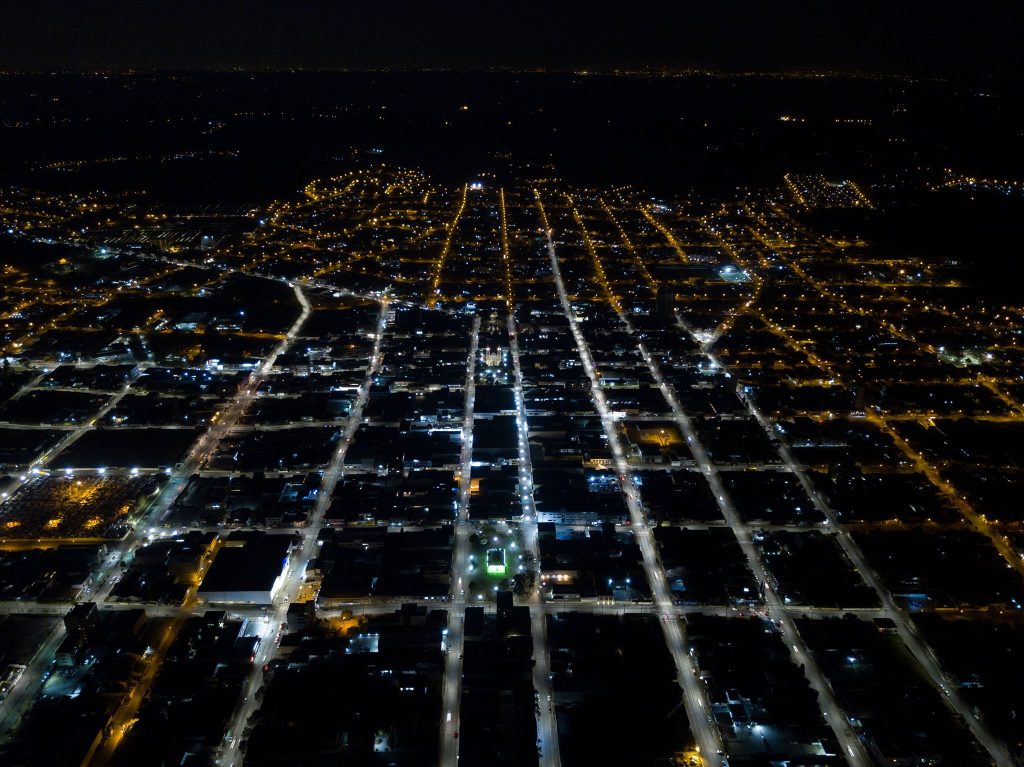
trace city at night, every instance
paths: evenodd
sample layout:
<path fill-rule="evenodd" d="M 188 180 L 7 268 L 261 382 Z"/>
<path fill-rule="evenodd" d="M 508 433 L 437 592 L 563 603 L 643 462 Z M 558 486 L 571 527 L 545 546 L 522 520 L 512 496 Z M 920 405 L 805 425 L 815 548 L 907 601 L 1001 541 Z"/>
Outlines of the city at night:
<path fill-rule="evenodd" d="M 947 15 L 928 3 L 736 3 L 690 8 L 678 3 L 304 3 L 40 2 L 9 7 L 0 30 L 0 766 L 18 767 L 1024 767 L 1024 295 L 1017 270 L 1024 213 L 1024 10 L 985 1 Z"/>

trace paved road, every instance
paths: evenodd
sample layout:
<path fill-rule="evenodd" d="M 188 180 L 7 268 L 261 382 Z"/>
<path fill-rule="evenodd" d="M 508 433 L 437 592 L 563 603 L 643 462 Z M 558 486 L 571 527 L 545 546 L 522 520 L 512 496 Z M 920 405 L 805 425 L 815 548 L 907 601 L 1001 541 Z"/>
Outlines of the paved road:
<path fill-rule="evenodd" d="M 287 566 L 286 577 L 273 606 L 272 612 L 263 623 L 260 643 L 251 672 L 243 687 L 239 702 L 226 730 L 223 744 L 217 763 L 226 767 L 232 767 L 241 761 L 240 748 L 246 725 L 260 704 L 256 694 L 263 684 L 263 667 L 274 658 L 289 606 L 299 594 L 308 565 L 315 555 L 319 533 L 335 487 L 342 475 L 345 455 L 362 419 L 362 412 L 367 401 L 373 378 L 380 366 L 382 358 L 381 350 L 388 312 L 388 304 L 386 300 L 381 303 L 374 343 L 366 374 L 348 419 L 344 434 L 323 474 L 315 508 L 302 532 L 301 542 L 292 552 Z"/>
<path fill-rule="evenodd" d="M 905 613 L 897 608 L 890 593 L 870 566 L 848 532 L 841 527 L 833 512 L 812 484 L 803 467 L 796 461 L 784 439 L 757 406 L 753 396 L 742 396 L 744 404 L 775 446 L 784 462 L 799 480 L 805 492 L 818 511 L 823 514 L 836 532 L 835 539 L 865 581 L 876 593 L 882 606 L 881 614 L 894 622 L 901 639 L 932 682 L 960 716 L 999 767 L 1012 767 L 1013 763 L 1004 744 L 993 736 L 965 702 L 955 686 L 946 676 L 932 650 L 926 644 Z M 797 633 L 791 616 L 785 616 L 775 592 L 769 587 L 765 591 L 774 616 L 779 617 L 785 635 L 789 629 L 790 636 L 787 640 L 803 663 L 815 689 L 825 684 L 828 698 L 834 703 L 834 696 Z M 867 761 L 862 761 L 851 754 L 857 750 L 850 741 L 852 730 L 844 717 L 844 726 L 837 726 L 837 706 L 829 706 L 830 722 L 847 751 L 851 762 L 859 764 L 872 764 L 863 750 L 859 756 Z M 719 368 L 726 369 L 719 358 L 706 349 L 704 355 Z M 737 537 L 749 541 L 749 532 L 737 529 Z M 677 323 L 682 330 L 693 334 L 677 315 Z M 819 689 L 819 701 L 824 700 Z"/>
<path fill-rule="evenodd" d="M 751 570 L 761 587 L 770 614 L 781 633 L 786 646 L 790 648 L 794 660 L 804 671 L 805 675 L 818 697 L 818 702 L 842 747 L 849 762 L 856 767 L 869 767 L 872 763 L 862 743 L 853 730 L 845 713 L 839 706 L 828 682 L 807 649 L 790 615 L 782 609 L 783 601 L 774 589 L 772 576 L 762 560 L 760 551 L 753 541 L 749 527 L 743 524 L 720 477 L 687 413 L 683 410 L 671 387 L 664 380 L 656 363 L 645 347 L 640 343 L 641 353 L 649 367 L 656 384 L 661 388 L 671 408 L 676 422 L 697 462 L 699 468 L 709 485 L 727 524 L 731 527 Z"/>
<path fill-rule="evenodd" d="M 119 565 L 125 556 L 144 541 L 149 530 L 169 509 L 185 485 L 188 476 L 212 451 L 220 439 L 239 417 L 254 396 L 259 384 L 270 371 L 277 357 L 288 349 L 312 311 L 301 285 L 291 284 L 302 311 L 285 337 L 257 370 L 253 372 L 226 406 L 218 423 L 208 428 L 193 446 L 177 471 L 172 474 L 169 480 L 133 531 L 114 548 L 98 569 L 94 579 L 96 585 L 92 594 L 83 594 L 83 599 L 101 602 L 108 596 L 115 582 L 112 576 L 120 570 Z M 49 668 L 65 628 L 60 624 L 42 646 L 19 681 L 18 690 L 22 691 L 14 701 L 10 697 L 0 709 L 0 739 L 16 725 L 38 693 L 43 681 L 42 675 Z M 113 407 L 119 397 L 115 396 L 106 409 Z M 123 396 L 127 389 L 122 389 L 118 395 Z"/>
<path fill-rule="evenodd" d="M 855 767 L 869 767 L 871 762 L 862 744 L 850 725 L 848 718 L 838 705 L 831 688 L 807 650 L 791 617 L 782 610 L 783 601 L 774 590 L 771 574 L 762 562 L 760 549 L 754 545 L 750 531 L 742 522 L 689 416 L 682 407 L 672 388 L 663 378 L 657 363 L 637 335 L 635 329 L 613 295 L 604 274 L 599 255 L 578 212 L 574 208 L 573 213 L 605 289 L 611 297 L 610 304 L 627 332 L 633 337 L 652 378 L 661 390 L 679 430 L 685 437 L 696 464 L 707 482 L 727 523 L 731 528 L 747 560 L 748 566 L 760 585 L 769 614 L 780 631 L 784 642 L 791 650 L 794 662 L 803 669 L 808 681 L 817 694 L 819 705 L 845 751 L 846 759 Z M 628 493 L 635 494 L 637 489 L 631 486 Z"/>
<path fill-rule="evenodd" d="M 443 767 L 456 767 L 458 760 L 458 739 L 462 685 L 462 658 L 464 642 L 465 588 L 469 585 L 467 572 L 471 527 L 469 517 L 473 431 L 473 417 L 475 401 L 475 370 L 479 336 L 480 320 L 478 314 L 474 319 L 470 347 L 468 355 L 459 485 L 459 502 L 455 527 L 455 538 L 453 554 L 450 599 L 444 673 L 442 683 L 442 719 L 440 731 L 440 751 L 439 764 Z"/>
<path fill-rule="evenodd" d="M 547 638 L 546 614 L 541 603 L 539 589 L 539 571 L 540 555 L 538 543 L 537 516 L 534 496 L 532 467 L 528 436 L 528 424 L 523 391 L 523 379 L 519 355 L 518 335 L 513 314 L 509 312 L 507 321 L 514 375 L 513 390 L 516 404 L 519 463 L 519 483 L 521 506 L 523 514 L 521 527 L 526 547 L 533 553 L 538 585 L 530 595 L 531 630 L 534 656 L 533 678 L 534 690 L 537 697 L 537 728 L 541 767 L 560 767 L 560 756 L 553 690 L 551 682 L 549 648 Z"/>
<path fill-rule="evenodd" d="M 676 665 L 678 680 L 683 692 L 686 711 L 696 740 L 705 759 L 710 767 L 721 767 L 724 763 L 721 754 L 723 747 L 718 729 L 714 723 L 706 693 L 698 678 L 686 641 L 679 611 L 670 598 L 666 578 L 641 506 L 630 466 L 625 459 L 614 424 L 600 387 L 588 345 L 579 327 L 563 282 L 551 230 L 547 229 L 546 233 L 549 256 L 558 296 L 576 342 L 582 363 L 591 383 L 591 393 L 606 433 L 616 469 L 623 480 L 623 493 L 630 514 L 634 534 L 642 554 L 644 567 L 656 606 L 662 618 L 661 623 L 669 650 Z"/>

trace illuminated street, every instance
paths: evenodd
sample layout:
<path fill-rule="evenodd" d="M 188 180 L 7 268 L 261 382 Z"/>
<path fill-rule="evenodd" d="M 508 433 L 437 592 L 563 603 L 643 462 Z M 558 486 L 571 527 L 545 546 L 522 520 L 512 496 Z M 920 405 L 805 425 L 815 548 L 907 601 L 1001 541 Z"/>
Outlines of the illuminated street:
<path fill-rule="evenodd" d="M 548 250 L 557 291 L 577 344 L 584 367 L 591 382 L 592 396 L 601 417 L 622 483 L 624 497 L 630 512 L 633 533 L 638 539 L 644 558 L 646 575 L 654 595 L 654 601 L 663 618 L 661 625 L 677 668 L 679 683 L 683 689 L 688 713 L 702 752 L 710 765 L 719 765 L 722 761 L 717 755 L 722 752 L 718 734 L 714 727 L 706 696 L 698 681 L 687 649 L 678 611 L 668 597 L 664 574 L 659 564 L 655 548 L 638 499 L 635 485 L 619 444 L 590 355 L 589 349 L 578 325 L 561 277 L 561 272 L 550 228 L 546 233 Z"/>
<path fill-rule="evenodd" d="M 472 474 L 473 412 L 475 384 L 475 369 L 479 331 L 479 319 L 475 319 L 473 327 L 466 366 L 464 418 L 460 441 L 461 449 L 459 470 L 458 509 L 454 524 L 455 539 L 452 560 L 452 586 L 445 647 L 445 667 L 442 688 L 442 712 L 440 764 L 454 766 L 458 761 L 459 712 L 461 703 L 464 613 L 467 600 L 464 585 L 468 580 L 469 558 L 469 521 L 470 487 Z"/>

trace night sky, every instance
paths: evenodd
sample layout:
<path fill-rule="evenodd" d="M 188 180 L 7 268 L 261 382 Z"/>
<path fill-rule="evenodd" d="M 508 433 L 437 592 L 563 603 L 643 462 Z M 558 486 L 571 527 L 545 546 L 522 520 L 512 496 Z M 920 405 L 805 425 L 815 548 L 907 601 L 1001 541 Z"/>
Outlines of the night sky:
<path fill-rule="evenodd" d="M 304 0 L 285 2 L 204 0 L 200 2 L 41 0 L 0 3 L 0 69 L 246 68 L 251 69 L 324 68 L 546 67 L 555 69 L 710 68 L 732 71 L 788 69 L 897 72 L 946 75 L 970 74 L 1017 75 L 1024 73 L 1024 49 L 1019 43 L 1024 25 L 1024 4 L 1005 1 L 961 3 L 797 0 L 760 2 L 588 2 L 572 1 L 474 2 Z"/>

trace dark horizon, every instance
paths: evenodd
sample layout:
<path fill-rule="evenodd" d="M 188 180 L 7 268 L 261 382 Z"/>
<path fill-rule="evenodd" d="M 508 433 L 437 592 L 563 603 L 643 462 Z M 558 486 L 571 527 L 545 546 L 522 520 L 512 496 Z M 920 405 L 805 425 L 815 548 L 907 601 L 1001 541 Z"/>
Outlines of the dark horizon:
<path fill-rule="evenodd" d="M 988 74 L 981 72 L 947 73 L 872 70 L 868 69 L 814 69 L 805 67 L 750 69 L 732 69 L 716 67 L 673 67 L 652 65 L 631 67 L 551 67 L 503 65 L 470 65 L 466 64 L 427 67 L 382 65 L 378 66 L 277 66 L 273 67 L 235 66 L 173 67 L 147 66 L 102 67 L 85 65 L 56 67 L 0 67 L 0 76 L 155 76 L 172 77 L 178 75 L 333 75 L 386 74 L 547 75 L 591 77 L 685 78 L 755 79 L 760 78 L 823 80 L 831 78 L 855 80 L 862 79 L 929 82 L 1009 82 L 1024 79 L 1024 73 Z"/>
<path fill-rule="evenodd" d="M 991 2 L 976 3 L 956 14 L 941 14 L 923 3 L 862 2 L 841 7 L 808 2 L 772 3 L 735 2 L 727 7 L 688 7 L 676 3 L 652 2 L 623 10 L 618 4 L 566 2 L 553 6 L 445 2 L 426 4 L 401 0 L 365 5 L 311 2 L 294 9 L 270 2 L 201 4 L 195 2 L 130 4 L 108 1 L 84 5 L 60 0 L 9 6 L 0 35 L 0 70 L 73 71 L 173 70 L 266 70 L 494 69 L 719 71 L 725 73 L 799 71 L 954 76 L 1024 74 L 1024 53 L 1016 43 L 1024 26 L 1024 9 Z"/>

